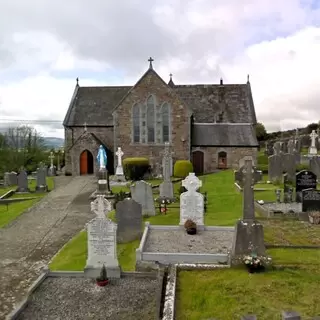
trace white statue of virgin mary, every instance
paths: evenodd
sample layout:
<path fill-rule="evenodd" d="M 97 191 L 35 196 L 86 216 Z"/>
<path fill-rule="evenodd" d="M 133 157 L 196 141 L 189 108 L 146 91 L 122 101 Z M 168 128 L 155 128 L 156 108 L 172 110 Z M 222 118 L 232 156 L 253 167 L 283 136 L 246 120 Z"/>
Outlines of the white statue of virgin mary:
<path fill-rule="evenodd" d="M 100 170 L 105 169 L 106 169 L 107 163 L 107 155 L 105 150 L 103 146 L 101 145 L 100 145 L 97 157 L 97 161 L 100 168 Z"/>

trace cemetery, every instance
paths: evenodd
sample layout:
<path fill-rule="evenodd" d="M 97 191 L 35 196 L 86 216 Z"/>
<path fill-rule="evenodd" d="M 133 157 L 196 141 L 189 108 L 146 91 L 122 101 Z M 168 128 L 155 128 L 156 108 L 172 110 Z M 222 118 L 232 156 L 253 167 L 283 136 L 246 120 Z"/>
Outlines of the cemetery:
<path fill-rule="evenodd" d="M 68 242 L 53 258 L 44 272 L 30 289 L 28 296 L 11 315 L 11 319 L 54 318 L 90 317 L 94 312 L 104 319 L 207 319 L 316 319 L 320 314 L 319 296 L 320 278 L 319 264 L 320 258 L 320 222 L 318 218 L 320 196 L 317 190 L 317 176 L 309 167 L 301 168 L 290 158 L 292 154 L 279 152 L 280 143 L 274 146 L 274 155 L 269 156 L 269 167 L 267 171 L 259 170 L 259 165 L 250 158 L 244 158 L 236 171 L 227 170 L 197 177 L 192 171 L 187 172 L 183 178 L 175 177 L 166 158 L 170 156 L 170 151 L 164 150 L 163 176 L 152 180 L 125 181 L 123 170 L 118 169 L 115 177 L 109 177 L 105 170 L 103 149 L 98 159 L 100 168 L 95 196 L 90 197 L 92 218 L 80 233 Z M 165 210 L 158 210 L 158 198 L 165 200 Z M 124 195 L 114 205 L 115 193 Z M 70 292 L 78 292 L 76 298 L 70 296 Z M 124 153 L 118 149 L 119 158 Z"/>
<path fill-rule="evenodd" d="M 26 210 L 31 207 L 47 194 L 45 193 L 54 189 L 54 182 L 53 177 L 47 176 L 43 167 L 40 166 L 37 172 L 34 173 L 34 176 L 27 176 L 26 172 L 22 170 L 19 174 L 13 172 L 9 173 L 5 173 L 3 183 L 0 187 L 0 229 L 15 219 Z"/>

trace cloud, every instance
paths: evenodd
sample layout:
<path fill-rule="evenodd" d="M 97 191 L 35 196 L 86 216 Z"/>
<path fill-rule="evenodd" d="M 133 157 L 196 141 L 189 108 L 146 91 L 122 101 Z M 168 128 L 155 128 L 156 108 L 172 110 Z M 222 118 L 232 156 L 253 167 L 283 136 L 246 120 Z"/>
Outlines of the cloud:
<path fill-rule="evenodd" d="M 0 2 L 0 118 L 12 116 L 16 119 L 47 120 L 62 120 L 68 107 L 75 84 L 75 77 L 80 76 L 80 85 L 134 84 L 148 66 L 146 60 L 150 55 L 155 58 L 154 67 L 167 82 L 170 71 L 174 74 L 174 83 L 218 83 L 220 76 L 227 83 L 245 83 L 248 73 L 250 77 L 258 120 L 263 122 L 269 130 L 287 129 L 317 121 L 320 117 L 318 109 L 319 98 L 320 72 L 317 61 L 320 54 L 320 12 L 313 0 L 255 0 L 228 0 L 164 0 L 160 1 L 132 0 L 121 2 L 93 0 L 89 2 L 82 0 L 57 1 L 41 0 L 12 0 Z M 44 131 L 55 130 L 61 125 L 55 121 L 39 127 Z M 61 129 L 57 134 L 62 137 Z"/>

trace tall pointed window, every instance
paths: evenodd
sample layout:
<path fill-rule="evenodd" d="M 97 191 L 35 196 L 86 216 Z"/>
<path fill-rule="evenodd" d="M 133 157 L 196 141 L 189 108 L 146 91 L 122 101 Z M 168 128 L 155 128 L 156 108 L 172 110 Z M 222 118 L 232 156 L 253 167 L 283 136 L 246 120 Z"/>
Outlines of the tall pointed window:
<path fill-rule="evenodd" d="M 140 141 L 140 106 L 137 104 L 136 103 L 133 107 L 132 111 L 133 127 L 133 142 L 135 143 L 139 143 Z"/>
<path fill-rule="evenodd" d="M 153 96 L 150 96 L 147 101 L 147 139 L 148 143 L 154 143 L 155 141 L 155 101 Z"/>
<path fill-rule="evenodd" d="M 168 103 L 164 103 L 162 106 L 161 115 L 162 113 L 162 142 L 169 142 L 169 107 Z"/>

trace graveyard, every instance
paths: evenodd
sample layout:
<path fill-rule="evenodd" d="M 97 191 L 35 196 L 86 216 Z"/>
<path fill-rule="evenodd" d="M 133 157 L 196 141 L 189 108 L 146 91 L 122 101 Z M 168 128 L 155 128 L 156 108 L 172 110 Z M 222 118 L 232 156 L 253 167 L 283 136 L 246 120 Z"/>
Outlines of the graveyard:
<path fill-rule="evenodd" d="M 21 215 L 25 211 L 32 207 L 36 203 L 46 195 L 46 192 L 37 192 L 37 183 L 36 178 L 27 179 L 27 186 L 28 192 L 16 192 L 19 187 L 17 180 L 16 184 L 12 184 L 9 186 L 0 186 L 0 228 L 2 228 Z M 48 191 L 54 189 L 54 177 L 46 177 L 46 183 Z M 14 202 L 16 201 L 14 199 L 18 200 L 21 199 L 21 201 Z"/>
<path fill-rule="evenodd" d="M 320 226 L 317 216 L 310 213 L 320 211 L 320 198 L 317 191 L 318 183 L 317 175 L 308 168 L 299 168 L 291 153 L 280 152 L 281 144 L 275 144 L 274 154 L 268 157 L 268 171 L 261 172 L 251 158 L 244 158 L 237 170 L 225 170 L 197 177 L 192 171 L 183 179 L 173 178 L 168 165 L 164 165 L 162 178 L 125 182 L 118 169 L 118 176 L 109 181 L 105 168 L 103 148 L 98 159 L 100 167 L 97 187 L 91 202 L 92 218 L 77 235 L 63 246 L 52 259 L 30 292 L 18 319 L 29 319 L 35 315 L 47 317 L 51 314 L 64 318 L 98 312 L 104 319 L 122 319 L 155 318 L 164 320 L 185 319 L 259 319 L 311 319 L 320 313 L 318 293 L 320 284 Z M 109 299 L 109 308 L 103 308 L 106 296 L 119 297 L 124 295 L 127 305 L 118 299 Z M 82 307 L 70 296 L 69 292 L 78 292 Z M 101 288 L 98 281 L 105 282 L 106 287 Z M 251 265 L 249 259 L 256 261 L 257 265 Z M 190 230 L 185 226 L 191 221 Z"/>

